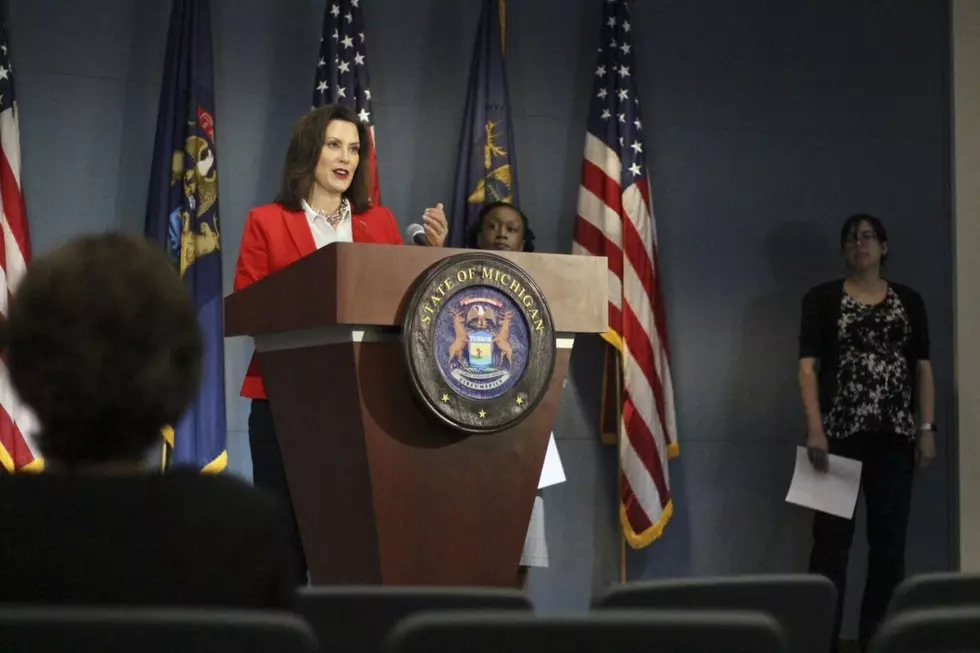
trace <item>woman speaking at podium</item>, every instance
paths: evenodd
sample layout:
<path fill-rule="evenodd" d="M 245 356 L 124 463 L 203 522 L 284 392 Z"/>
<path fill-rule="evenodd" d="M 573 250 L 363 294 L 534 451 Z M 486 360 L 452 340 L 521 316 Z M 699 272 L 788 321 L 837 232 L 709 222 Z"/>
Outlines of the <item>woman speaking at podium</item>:
<path fill-rule="evenodd" d="M 369 198 L 370 178 L 369 166 L 371 145 L 366 128 L 351 108 L 341 105 L 329 105 L 313 110 L 297 122 L 287 151 L 280 189 L 274 202 L 251 210 L 246 222 L 234 279 L 234 290 L 238 291 L 331 243 L 347 242 L 402 244 L 400 230 L 392 213 L 384 207 L 372 205 Z M 292 517 L 292 541 L 299 571 L 298 584 L 307 584 L 305 560 L 278 445 L 272 415 L 257 362 L 254 354 L 242 386 L 241 395 L 252 400 L 248 426 L 254 484 L 278 496 Z M 448 234 L 448 223 L 441 203 L 425 211 L 423 219 L 425 234 L 431 246 L 443 246 Z"/>

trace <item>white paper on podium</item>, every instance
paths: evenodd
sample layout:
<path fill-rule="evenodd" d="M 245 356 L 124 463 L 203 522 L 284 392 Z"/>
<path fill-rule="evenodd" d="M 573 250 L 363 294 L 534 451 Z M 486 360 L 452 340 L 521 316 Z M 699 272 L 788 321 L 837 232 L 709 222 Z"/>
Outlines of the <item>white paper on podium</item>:
<path fill-rule="evenodd" d="M 828 455 L 828 470 L 824 472 L 817 471 L 808 459 L 807 448 L 800 446 L 797 450 L 795 470 L 786 499 L 787 502 L 852 520 L 860 485 L 862 462 L 834 455 Z"/>
<path fill-rule="evenodd" d="M 565 482 L 566 478 L 558 451 L 553 432 L 550 437 L 539 481 L 538 489 L 540 489 Z"/>

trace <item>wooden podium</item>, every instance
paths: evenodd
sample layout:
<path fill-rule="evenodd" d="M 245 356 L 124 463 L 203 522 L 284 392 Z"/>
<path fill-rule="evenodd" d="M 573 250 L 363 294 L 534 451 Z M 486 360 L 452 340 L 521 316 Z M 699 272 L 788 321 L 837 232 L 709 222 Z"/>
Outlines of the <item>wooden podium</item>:
<path fill-rule="evenodd" d="M 500 253 L 534 278 L 550 306 L 557 342 L 555 371 L 544 398 L 521 422 L 503 432 L 467 436 L 436 420 L 413 394 L 400 329 L 408 301 L 426 270 L 441 259 L 470 250 L 346 243 L 328 246 L 225 299 L 225 336 L 253 336 L 272 410 L 297 519 L 313 583 L 335 584 L 513 586 L 548 441 L 556 415 L 575 334 L 604 332 L 607 326 L 606 258 L 547 254 Z"/>

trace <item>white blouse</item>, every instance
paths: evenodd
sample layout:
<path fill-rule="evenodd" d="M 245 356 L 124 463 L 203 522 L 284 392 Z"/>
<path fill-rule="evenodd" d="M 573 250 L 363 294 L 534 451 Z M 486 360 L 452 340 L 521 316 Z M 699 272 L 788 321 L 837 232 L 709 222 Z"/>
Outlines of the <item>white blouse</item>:
<path fill-rule="evenodd" d="M 319 214 L 308 204 L 306 200 L 302 200 L 302 206 L 311 230 L 317 250 L 333 242 L 352 242 L 352 221 L 349 201 L 345 198 L 341 199 L 341 219 L 335 228 L 327 222 L 326 218 Z"/>

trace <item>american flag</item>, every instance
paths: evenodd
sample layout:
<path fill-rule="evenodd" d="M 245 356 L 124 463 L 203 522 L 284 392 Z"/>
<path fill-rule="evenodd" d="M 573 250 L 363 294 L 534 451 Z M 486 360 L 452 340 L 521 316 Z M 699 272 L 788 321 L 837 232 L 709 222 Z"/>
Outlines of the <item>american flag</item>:
<path fill-rule="evenodd" d="M 30 242 L 25 202 L 21 190 L 21 164 L 19 138 L 18 114 L 8 40 L 6 2 L 0 2 L 0 199 L 3 205 L 0 220 L 2 244 L 0 266 L 0 312 L 6 317 L 10 299 L 23 276 L 30 258 Z M 0 360 L 0 463 L 6 471 L 39 469 L 44 465 L 32 439 L 37 431 L 36 421 L 32 413 L 17 397 L 10 382 L 6 366 Z"/>
<path fill-rule="evenodd" d="M 313 94 L 313 108 L 329 104 L 344 104 L 352 107 L 362 122 L 366 123 L 371 141 L 371 156 L 370 163 L 372 200 L 375 206 L 380 205 L 380 193 L 374 132 L 374 121 L 372 111 L 372 96 L 367 64 L 365 29 L 361 0 L 328 0 L 324 16 L 321 40 L 316 72 L 316 82 Z"/>
<path fill-rule="evenodd" d="M 606 0 L 589 114 L 573 252 L 608 257 L 609 331 L 605 337 L 618 352 L 622 391 L 619 430 L 621 521 L 626 541 L 634 548 L 644 547 L 658 538 L 673 512 L 667 460 L 677 454 L 676 425 L 663 300 L 659 285 L 657 243 L 644 150 L 629 7 L 624 0 Z"/>

